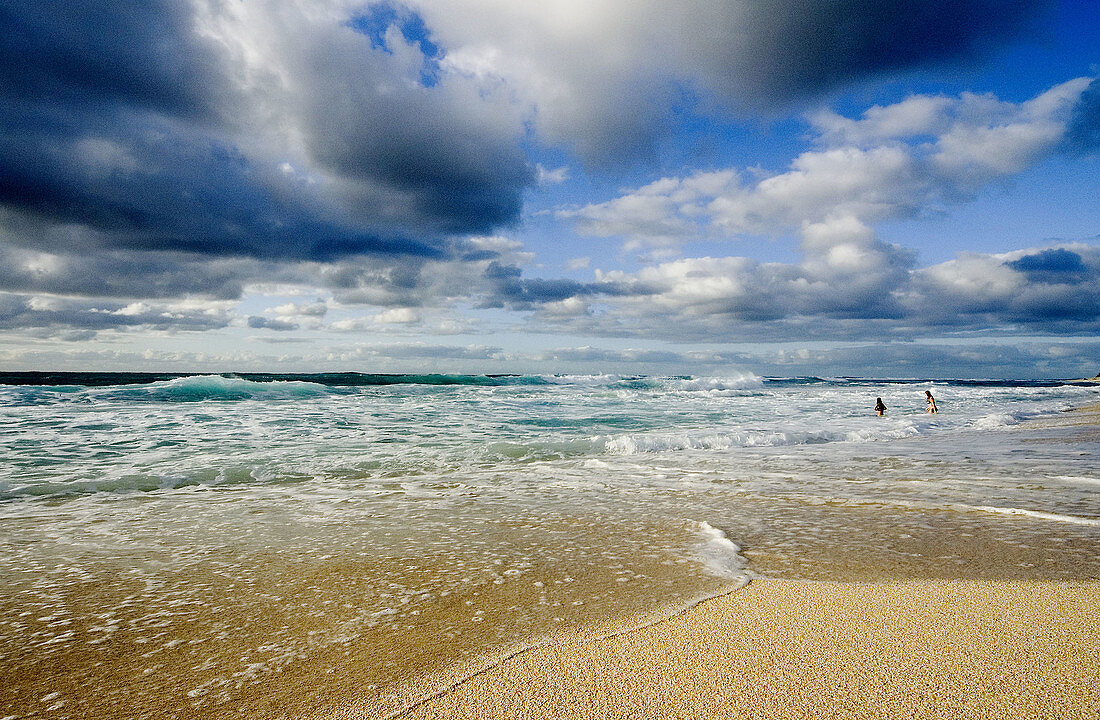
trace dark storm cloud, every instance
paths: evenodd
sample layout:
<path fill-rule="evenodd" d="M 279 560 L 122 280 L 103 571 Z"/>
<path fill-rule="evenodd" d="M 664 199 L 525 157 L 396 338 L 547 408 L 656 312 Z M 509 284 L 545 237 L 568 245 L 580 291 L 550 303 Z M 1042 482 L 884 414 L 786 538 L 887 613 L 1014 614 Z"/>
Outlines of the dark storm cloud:
<path fill-rule="evenodd" d="M 1004 263 L 1009 267 L 1025 274 L 1031 282 L 1051 282 L 1074 283 L 1083 282 L 1091 277 L 1096 278 L 1096 269 L 1088 267 L 1080 254 L 1062 248 L 1045 250 L 1037 253 L 1024 256 L 1016 260 Z"/>
<path fill-rule="evenodd" d="M 492 103 L 481 103 L 481 96 L 447 95 L 454 91 L 444 83 L 415 88 L 388 87 L 380 93 L 375 83 L 363 82 L 363 70 L 381 75 L 377 54 L 398 52 L 372 29 L 364 34 L 337 34 L 310 47 L 309 71 L 324 79 L 301 99 L 310 150 L 318 161 L 344 177 L 382 186 L 409 199 L 410 209 L 421 221 L 424 229 L 439 233 L 482 233 L 517 219 L 522 208 L 522 190 L 535 182 L 534 169 L 528 165 L 515 135 L 486 113 Z M 391 82 L 396 78 L 379 77 L 376 81 Z M 398 24 L 408 32 L 406 19 Z M 425 43 L 413 43 L 422 52 Z"/>
<path fill-rule="evenodd" d="M 712 79 L 728 94 L 748 103 L 781 103 L 833 89 L 850 82 L 890 72 L 948 62 L 975 59 L 992 48 L 1035 28 L 1052 1 L 961 0 L 943 3 L 918 0 L 767 0 L 741 4 L 743 14 L 731 13 L 737 22 L 735 42 L 716 44 Z"/>
<path fill-rule="evenodd" d="M 44 227 L 75 224 L 98 232 L 95 240 L 105 248 L 186 251 L 206 254 L 301 259 L 324 259 L 366 251 L 382 253 L 439 256 L 440 250 L 426 242 L 344 226 L 315 217 L 291 184 L 257 166 L 230 145 L 162 118 L 117 112 L 115 126 L 90 138 L 85 127 L 58 128 L 49 123 L 33 125 L 0 136 L 0 161 L 6 171 L 0 178 L 0 202 Z M 47 233 L 32 235 L 37 240 Z"/>
<path fill-rule="evenodd" d="M 12 0 L 0 5 L 0 23 L 5 41 L 0 45 L 0 87 L 6 100 L 40 104 L 62 103 L 70 107 L 94 106 L 104 109 L 114 105 L 146 108 L 170 114 L 194 117 L 210 116 L 226 82 L 208 43 L 194 34 L 190 5 L 169 0 L 113 0 L 109 2 L 73 2 L 50 0 L 27 2 Z"/>
<path fill-rule="evenodd" d="M 0 8 L 0 134 L 0 203 L 7 211 L 0 243 L 19 235 L 25 247 L 53 251 L 129 249 L 187 251 L 206 255 L 325 260 L 365 253 L 443 258 L 442 234 L 486 231 L 518 217 L 523 189 L 534 180 L 511 129 L 487 128 L 462 107 L 467 98 L 449 87 L 406 87 L 399 61 L 340 23 L 310 25 L 290 10 L 247 8 L 250 13 L 270 12 L 264 23 L 234 17 L 237 7 L 167 2 L 9 3 Z M 269 67 L 251 68 L 233 43 L 249 33 L 283 74 L 282 84 L 271 80 Z M 94 245 L 49 246 L 75 237 L 55 230 L 71 225 L 88 229 L 78 240 Z M 306 155 L 279 140 L 290 132 L 304 139 Z M 219 26 L 237 21 L 243 24 L 216 38 Z M 37 227 L 35 233 L 12 233 L 12 224 Z"/>

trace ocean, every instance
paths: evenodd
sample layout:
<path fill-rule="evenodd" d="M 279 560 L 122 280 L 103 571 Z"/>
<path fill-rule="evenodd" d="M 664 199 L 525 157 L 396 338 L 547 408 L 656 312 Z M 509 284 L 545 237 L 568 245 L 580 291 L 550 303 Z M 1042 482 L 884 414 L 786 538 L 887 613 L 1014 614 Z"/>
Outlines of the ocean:
<path fill-rule="evenodd" d="M 830 378 L 555 376 L 6 373 L 0 384 L 0 717 L 196 718 L 309 716 L 371 694 L 414 693 L 424 680 L 553 637 L 596 630 L 615 618 L 654 619 L 759 577 L 879 581 L 937 577 L 1055 579 L 1100 579 L 1100 436 L 1065 411 L 1100 401 L 1098 387 L 1084 383 Z M 925 414 L 924 391 L 935 394 L 941 412 Z M 883 418 L 872 411 L 879 396 L 888 408 Z"/>

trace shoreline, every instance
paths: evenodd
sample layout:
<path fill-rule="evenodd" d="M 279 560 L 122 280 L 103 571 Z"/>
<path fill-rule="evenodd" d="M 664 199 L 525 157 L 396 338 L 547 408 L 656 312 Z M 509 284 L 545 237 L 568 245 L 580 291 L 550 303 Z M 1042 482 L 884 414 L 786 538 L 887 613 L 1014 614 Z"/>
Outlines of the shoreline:
<path fill-rule="evenodd" d="M 474 675 L 425 678 L 407 688 L 408 694 L 360 704 L 320 716 L 330 720 L 405 718 L 817 717 L 821 716 L 947 718 L 1089 717 L 1100 702 L 1100 618 L 1092 611 L 1100 602 L 1100 581 L 1019 581 L 931 580 L 871 583 L 758 579 L 740 589 L 703 601 L 668 619 L 591 638 L 562 639 L 516 652 Z"/>

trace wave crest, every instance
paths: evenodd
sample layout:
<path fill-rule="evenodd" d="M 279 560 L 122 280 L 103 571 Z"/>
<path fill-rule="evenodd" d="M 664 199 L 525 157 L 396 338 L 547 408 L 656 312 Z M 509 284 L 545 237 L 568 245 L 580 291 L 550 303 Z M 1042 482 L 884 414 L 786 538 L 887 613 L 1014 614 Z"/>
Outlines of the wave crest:
<path fill-rule="evenodd" d="M 238 401 L 255 399 L 270 400 L 318 397 L 333 393 L 333 388 L 320 384 L 302 381 L 283 381 L 259 382 L 230 376 L 210 375 L 197 375 L 156 382 L 144 385 L 113 388 L 104 392 L 100 397 L 124 400 L 146 400 L 164 402 L 190 402 L 206 400 Z"/>

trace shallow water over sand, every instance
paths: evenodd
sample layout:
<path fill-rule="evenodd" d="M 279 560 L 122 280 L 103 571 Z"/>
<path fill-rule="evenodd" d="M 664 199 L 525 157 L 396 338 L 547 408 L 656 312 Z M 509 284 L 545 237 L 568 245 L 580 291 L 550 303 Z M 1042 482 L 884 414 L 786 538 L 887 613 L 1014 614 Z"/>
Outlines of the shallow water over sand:
<path fill-rule="evenodd" d="M 1100 443 L 1092 427 L 1039 420 L 1098 398 L 1093 387 L 765 380 L 748 378 L 512 378 L 450 384 L 331 385 L 315 382 L 259 382 L 234 378 L 180 378 L 130 386 L 0 387 L 5 465 L 0 490 L 0 715 L 55 717 L 273 717 L 317 710 L 518 644 L 627 615 L 647 616 L 732 586 L 748 571 L 776 577 L 827 579 L 938 577 L 1100 578 Z M 923 390 L 936 392 L 942 414 L 923 415 Z M 884 419 L 869 413 L 877 395 L 891 408 Z"/>

